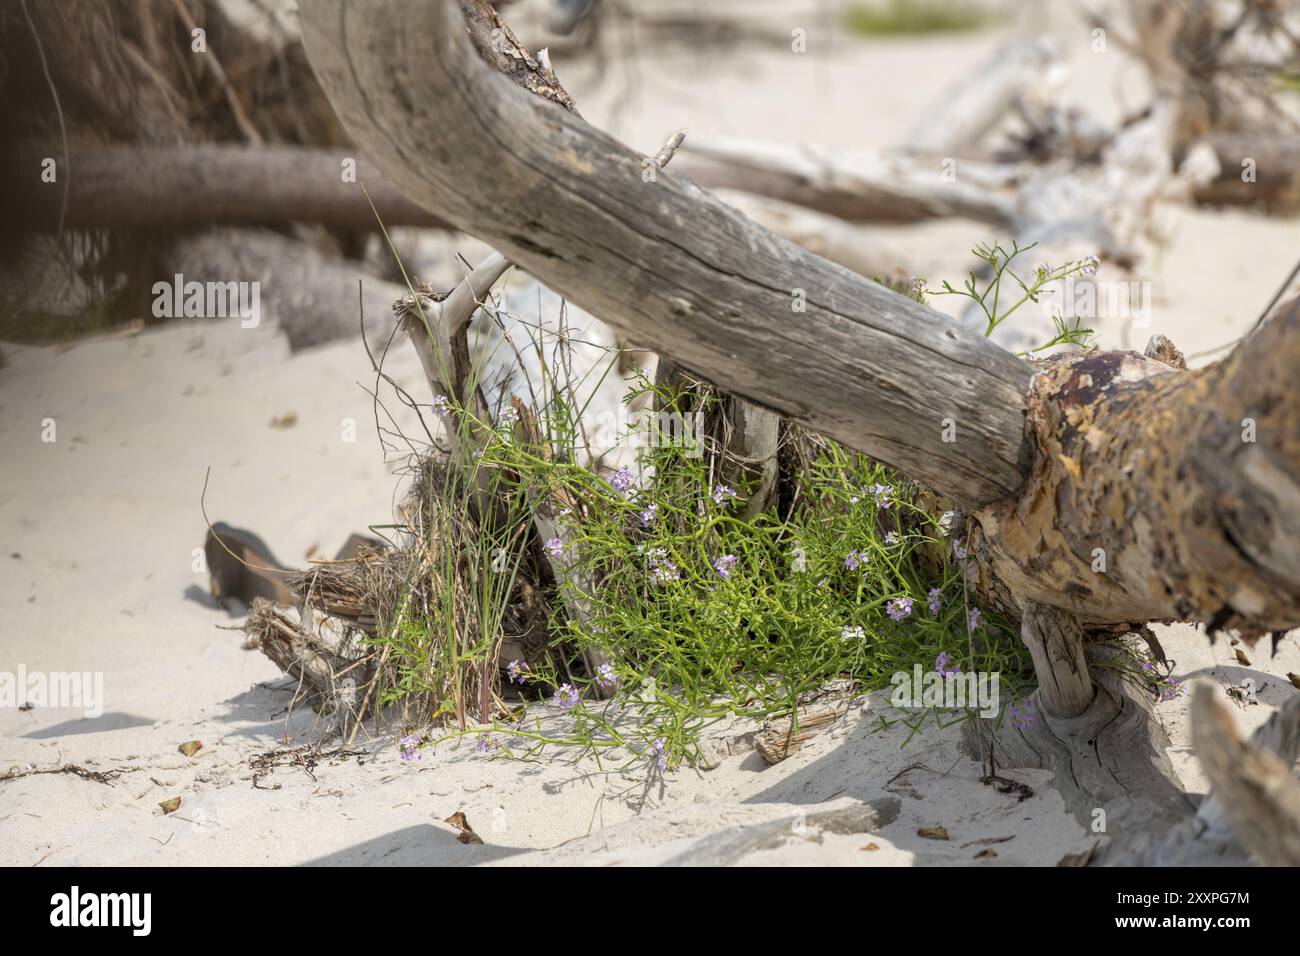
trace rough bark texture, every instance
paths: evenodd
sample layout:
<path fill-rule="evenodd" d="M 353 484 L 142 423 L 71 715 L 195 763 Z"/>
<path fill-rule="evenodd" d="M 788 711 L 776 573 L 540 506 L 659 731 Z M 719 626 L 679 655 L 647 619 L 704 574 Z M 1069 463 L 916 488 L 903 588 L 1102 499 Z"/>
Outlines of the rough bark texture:
<path fill-rule="evenodd" d="M 75 173 L 67 178 L 68 200 L 65 228 L 169 228 L 191 230 L 204 223 L 272 224 L 316 222 L 332 226 L 370 230 L 377 228 L 376 211 L 386 227 L 405 225 L 448 228 L 446 222 L 411 202 L 355 151 L 266 145 L 255 149 L 239 146 L 206 144 L 169 147 L 112 146 L 74 150 L 71 159 Z M 33 175 L 7 177 L 6 201 L 18 225 L 34 231 L 55 231 L 60 221 L 62 189 L 33 186 Z M 343 181 L 344 160 L 357 159 L 356 182 Z M 40 157 L 33 154 L 18 165 L 29 170 L 40 170 Z M 53 146 L 42 155 L 62 156 Z"/>
<path fill-rule="evenodd" d="M 758 402 L 872 455 L 972 506 L 1016 492 L 1023 478 L 1023 410 L 1030 369 L 1018 359 L 925 307 L 827 262 L 763 230 L 676 172 L 677 159 L 650 184 L 641 179 L 643 158 L 554 103 L 523 92 L 481 60 L 453 5 L 384 0 L 362 5 L 318 0 L 302 5 L 305 40 L 312 63 L 345 125 L 390 180 L 414 200 L 489 243 L 575 303 L 689 368 L 704 370 L 721 388 Z M 960 422 L 958 442 L 942 443 L 944 418 Z M 419 22 L 419 30 L 394 27 Z"/>
<path fill-rule="evenodd" d="M 1300 398 L 1291 376 L 1300 364 L 1300 300 L 1295 300 L 1219 365 L 1184 373 L 1133 353 L 1079 353 L 1050 363 L 1034 380 L 1029 426 L 1036 452 L 1026 495 L 978 511 L 980 556 L 1011 591 L 1022 598 L 1066 608 L 1090 624 L 1194 619 L 1218 628 L 1235 628 L 1248 638 L 1294 627 L 1300 618 Z"/>

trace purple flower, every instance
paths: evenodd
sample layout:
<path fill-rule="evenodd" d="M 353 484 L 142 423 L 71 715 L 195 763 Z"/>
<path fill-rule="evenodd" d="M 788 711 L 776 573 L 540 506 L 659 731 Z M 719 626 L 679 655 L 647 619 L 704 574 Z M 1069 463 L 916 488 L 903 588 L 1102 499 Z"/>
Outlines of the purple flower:
<path fill-rule="evenodd" d="M 631 486 L 632 482 L 632 476 L 630 470 L 626 467 L 620 467 L 610 480 L 611 484 L 615 490 L 621 493 L 626 493 Z"/>
<path fill-rule="evenodd" d="M 965 540 L 953 542 L 953 552 L 955 557 L 960 561 L 964 561 L 967 557 L 968 552 Z"/>
<path fill-rule="evenodd" d="M 509 425 L 519 421 L 519 414 L 512 404 L 502 405 L 497 416 L 497 423 L 500 425 Z"/>
<path fill-rule="evenodd" d="M 712 497 L 716 504 L 723 505 L 729 500 L 737 497 L 736 492 L 731 487 L 721 484 L 717 484 L 713 490 Z"/>
<path fill-rule="evenodd" d="M 422 742 L 421 736 L 417 734 L 411 734 L 399 740 L 399 746 L 401 750 L 401 759 L 408 762 L 417 759 L 421 759 L 421 756 L 415 752 Z"/>
<path fill-rule="evenodd" d="M 910 616 L 912 612 L 913 600 L 909 597 L 897 597 L 889 601 L 886 606 L 889 616 L 896 621 L 900 621 Z"/>
<path fill-rule="evenodd" d="M 648 563 L 652 579 L 658 583 L 664 583 L 668 581 L 680 579 L 680 574 L 675 564 L 667 558 L 666 549 L 659 547 L 649 549 L 646 553 Z"/>
<path fill-rule="evenodd" d="M 713 562 L 713 566 L 719 575 L 725 579 L 729 578 L 738 561 L 738 557 L 733 554 L 727 554 L 718 558 Z"/>
<path fill-rule="evenodd" d="M 490 735 L 486 734 L 481 734 L 478 739 L 476 749 L 480 752 L 486 753 L 490 751 L 493 745 Z"/>
<path fill-rule="evenodd" d="M 970 608 L 968 615 L 968 631 L 973 632 L 978 628 L 981 622 L 982 615 L 979 608 Z"/>
<path fill-rule="evenodd" d="M 926 288 L 926 279 L 919 276 L 911 276 L 908 281 L 909 285 L 907 294 L 911 297 L 920 300 Z"/>
<path fill-rule="evenodd" d="M 617 683 L 617 677 L 613 669 L 612 665 L 606 662 L 599 665 L 596 675 L 596 683 L 602 687 L 614 687 Z"/>
<path fill-rule="evenodd" d="M 942 601 L 942 596 L 939 588 L 935 587 L 928 590 L 928 606 L 931 613 L 937 616 L 940 612 Z"/>
<path fill-rule="evenodd" d="M 1014 726 L 1018 729 L 1024 730 L 1033 726 L 1037 720 L 1031 698 L 1026 697 L 1019 705 L 1013 702 L 1008 709 L 1008 715 Z"/>
<path fill-rule="evenodd" d="M 558 557 L 563 553 L 564 547 L 562 540 L 557 537 L 552 538 L 545 542 L 545 548 L 549 555 L 553 557 Z"/>
<path fill-rule="evenodd" d="M 666 749 L 666 741 L 664 737 L 660 737 L 655 739 L 649 751 L 657 766 L 660 771 L 666 771 L 668 764 Z"/>
<path fill-rule="evenodd" d="M 640 513 L 640 523 L 643 528 L 648 528 L 652 526 L 656 519 L 657 515 L 657 503 L 651 502 L 646 509 Z"/>
<path fill-rule="evenodd" d="M 862 563 L 866 560 L 866 556 L 861 552 L 855 550 L 848 553 L 845 560 L 845 568 L 850 571 L 857 570 Z"/>
<path fill-rule="evenodd" d="M 508 682 L 513 683 L 524 684 L 527 679 L 528 666 L 523 660 L 515 659 L 508 662 L 507 671 Z"/>
<path fill-rule="evenodd" d="M 440 415 L 444 415 L 448 413 L 450 406 L 448 396 L 441 394 L 435 396 L 432 402 L 432 407 L 436 414 Z"/>
<path fill-rule="evenodd" d="M 865 490 L 871 494 L 877 507 L 883 509 L 889 509 L 892 505 L 892 490 L 889 485 L 881 484 L 873 484 Z"/>
<path fill-rule="evenodd" d="M 941 652 L 937 657 L 935 663 L 935 668 L 941 675 L 946 676 L 954 675 L 960 673 L 960 668 L 953 663 L 950 655 L 946 652 Z"/>
<path fill-rule="evenodd" d="M 1161 701 L 1169 701 L 1183 696 L 1186 691 L 1182 682 L 1175 681 L 1161 689 Z"/>
<path fill-rule="evenodd" d="M 558 704 L 563 710 L 569 710 L 578 705 L 579 699 L 579 694 L 576 688 L 568 683 L 562 683 L 553 696 L 554 702 Z"/>
<path fill-rule="evenodd" d="M 893 531 L 888 531 L 884 537 L 884 543 L 888 546 L 892 546 L 899 543 L 900 539 L 897 533 Z"/>
<path fill-rule="evenodd" d="M 1098 257 L 1094 255 L 1088 255 L 1082 262 L 1082 274 L 1086 276 L 1095 276 L 1099 270 L 1100 265 L 1100 261 Z"/>

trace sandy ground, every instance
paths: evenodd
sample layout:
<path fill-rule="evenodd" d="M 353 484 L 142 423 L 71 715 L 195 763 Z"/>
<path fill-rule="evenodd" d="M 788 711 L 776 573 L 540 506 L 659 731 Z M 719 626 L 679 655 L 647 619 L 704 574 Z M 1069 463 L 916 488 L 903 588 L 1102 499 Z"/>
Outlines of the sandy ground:
<path fill-rule="evenodd" d="M 421 864 L 674 863 L 686 856 L 730 863 L 1050 865 L 1089 840 L 1041 772 L 1015 771 L 1036 793 L 1023 803 L 981 785 L 956 731 L 928 727 L 908 743 L 900 727 L 879 729 L 880 697 L 866 702 L 790 760 L 769 769 L 748 747 L 745 726 L 723 732 L 717 745 L 731 751 L 715 770 L 654 773 L 640 760 L 618 773 L 560 751 L 523 761 L 450 744 L 405 764 L 391 734 L 359 741 L 360 756 L 324 760 L 311 772 L 288 765 L 255 782 L 250 758 L 319 737 L 313 714 L 285 715 L 292 687 L 260 653 L 243 650 L 232 620 L 208 598 L 206 574 L 193 564 L 205 527 L 198 503 L 209 466 L 208 515 L 259 531 L 289 564 L 332 553 L 351 531 L 388 520 L 401 478 L 383 461 L 369 395 L 370 368 L 358 342 L 339 343 L 291 357 L 271 318 L 252 331 L 227 322 L 186 324 L 54 350 L 4 346 L 8 365 L 0 373 L 0 538 L 0 670 L 103 672 L 104 714 L 91 720 L 74 710 L 0 708 L 0 770 L 75 765 L 123 774 L 109 785 L 55 773 L 0 781 L 0 864 Z M 740 62 L 694 54 L 645 61 L 640 82 L 625 95 L 577 75 L 568 81 L 588 116 L 649 153 L 679 125 L 759 138 L 877 146 L 897 141 L 920 109 L 1000 40 L 988 37 L 845 45 L 792 66 L 789 54 L 756 50 Z M 1265 220 L 1245 213 L 1175 210 L 1171 243 L 1158 261 L 1158 304 L 1150 331 L 1118 330 L 1110 346 L 1141 347 L 1150 332 L 1163 331 L 1192 356 L 1227 344 L 1249 327 L 1300 249 L 1300 220 Z M 1160 631 L 1178 677 L 1261 684 L 1260 705 L 1235 712 L 1245 728 L 1258 724 L 1292 691 L 1283 674 L 1300 671 L 1300 646 L 1289 636 L 1274 659 L 1259 646 L 1251 668 L 1238 664 L 1225 640 L 1213 647 L 1189 627 Z M 989 234 L 971 223 L 893 230 L 922 273 L 957 272 L 961 251 Z M 1160 704 L 1175 765 L 1192 793 L 1204 789 L 1189 737 L 1185 698 Z M 856 833 L 821 832 L 814 814 L 863 801 L 887 807 L 890 821 Z M 1079 95 L 1127 82 L 1118 61 L 1080 55 Z M 389 370 L 422 396 L 415 359 L 399 347 Z M 443 818 L 464 811 L 485 844 L 463 846 Z M 922 840 L 918 827 L 946 826 L 950 841 Z M 197 738 L 204 746 L 191 760 L 176 748 Z M 45 418 L 57 422 L 54 443 L 40 440 Z M 166 816 L 158 804 L 175 796 L 181 808 Z M 269 424 L 290 412 L 298 417 L 288 429 Z M 356 441 L 344 441 L 348 418 L 356 423 Z M 918 72 L 918 55 L 937 68 Z M 908 84 L 889 82 L 906 68 Z"/>

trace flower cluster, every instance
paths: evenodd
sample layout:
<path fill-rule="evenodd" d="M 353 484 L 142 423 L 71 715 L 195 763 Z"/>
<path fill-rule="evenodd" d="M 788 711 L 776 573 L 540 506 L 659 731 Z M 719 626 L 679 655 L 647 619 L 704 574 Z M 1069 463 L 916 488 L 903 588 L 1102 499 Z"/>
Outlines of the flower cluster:
<path fill-rule="evenodd" d="M 931 613 L 936 616 L 939 614 L 942 604 L 942 597 L 940 589 L 936 586 L 928 590 L 927 599 L 928 607 Z"/>
<path fill-rule="evenodd" d="M 524 661 L 517 659 L 512 659 L 507 666 L 507 676 L 508 682 L 523 685 L 528 680 L 528 665 Z"/>
<path fill-rule="evenodd" d="M 960 673 L 960 668 L 952 662 L 951 656 L 946 652 L 941 652 L 937 657 L 935 663 L 935 668 L 938 673 L 946 677 Z"/>
<path fill-rule="evenodd" d="M 841 640 L 846 642 L 855 641 L 865 641 L 865 630 L 860 626 L 845 626 L 841 633 Z"/>
<path fill-rule="evenodd" d="M 630 471 L 627 467 L 620 467 L 610 480 L 611 484 L 615 490 L 626 495 L 632 484 L 632 475 Z"/>
<path fill-rule="evenodd" d="M 719 575 L 725 579 L 729 579 L 739 559 L 735 554 L 726 554 L 714 560 L 713 566 Z"/>
<path fill-rule="evenodd" d="M 553 696 L 553 701 L 565 710 L 569 710 L 575 707 L 579 702 L 579 691 L 567 682 L 560 685 Z"/>
<path fill-rule="evenodd" d="M 889 616 L 895 621 L 901 621 L 910 616 L 912 612 L 913 600 L 909 597 L 896 597 L 887 602 L 886 609 Z"/>
<path fill-rule="evenodd" d="M 564 550 L 564 543 L 559 537 L 552 538 L 545 542 L 545 548 L 549 556 L 553 557 L 557 557 L 561 556 Z"/>
<path fill-rule="evenodd" d="M 893 505 L 892 493 L 892 489 L 889 485 L 883 484 L 873 484 L 864 490 L 873 497 L 875 505 L 881 509 L 888 509 Z"/>
<path fill-rule="evenodd" d="M 1013 724 L 1017 729 L 1024 730 L 1028 729 L 1036 723 L 1037 717 L 1033 707 L 1032 699 L 1027 697 L 1019 704 L 1013 702 L 1008 709 L 1008 715 Z"/>
<path fill-rule="evenodd" d="M 416 752 L 422 741 L 422 737 L 417 734 L 411 734 L 402 738 L 399 742 L 399 746 L 401 750 L 401 759 L 408 762 L 416 759 L 420 759 L 420 755 Z"/>
<path fill-rule="evenodd" d="M 653 525 L 657 517 L 657 513 L 658 507 L 657 503 L 651 502 L 639 515 L 641 526 L 648 529 Z"/>
<path fill-rule="evenodd" d="M 714 487 L 712 494 L 712 498 L 716 505 L 724 505 L 730 500 L 739 497 L 734 489 L 729 486 L 723 484 L 719 484 Z"/>
<path fill-rule="evenodd" d="M 434 397 L 432 401 L 432 407 L 435 413 L 439 415 L 446 415 L 450 409 L 449 399 L 446 395 L 440 394 Z"/>
<path fill-rule="evenodd" d="M 595 679 L 598 685 L 604 688 L 611 688 L 617 685 L 618 678 L 613 669 L 612 665 L 606 662 L 599 665 L 596 672 Z"/>
<path fill-rule="evenodd" d="M 668 766 L 668 760 L 666 750 L 666 741 L 664 737 L 660 737 L 655 739 L 649 751 L 657 766 L 660 771 L 665 771 Z"/>
<path fill-rule="evenodd" d="M 645 553 L 648 566 L 652 579 L 658 583 L 662 583 L 680 579 L 680 573 L 675 563 L 668 559 L 666 549 L 662 547 L 649 548 Z"/>

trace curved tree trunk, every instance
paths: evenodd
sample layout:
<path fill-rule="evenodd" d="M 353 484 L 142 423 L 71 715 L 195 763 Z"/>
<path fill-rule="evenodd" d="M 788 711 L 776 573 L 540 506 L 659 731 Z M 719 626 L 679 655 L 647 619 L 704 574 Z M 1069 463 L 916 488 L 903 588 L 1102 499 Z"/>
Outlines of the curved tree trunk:
<path fill-rule="evenodd" d="M 870 455 L 958 503 L 978 524 L 973 542 L 983 587 L 1030 611 L 1027 633 L 1042 687 L 1074 760 L 1102 760 L 1079 744 L 1129 706 L 1119 694 L 1105 715 L 1090 695 L 1090 679 L 1080 650 L 1082 627 L 1189 618 L 1251 637 L 1300 625 L 1300 394 L 1288 379 L 1300 362 L 1300 302 L 1293 303 L 1219 365 L 1195 372 L 1178 371 L 1132 353 L 1078 353 L 1033 367 L 938 313 L 787 243 L 754 224 L 672 169 L 643 180 L 643 158 L 581 121 L 550 70 L 524 52 L 484 0 L 448 2 L 302 0 L 303 24 L 310 60 L 343 122 L 388 179 L 420 205 L 495 246 L 550 286 L 643 344 L 733 392 Z M 1094 806 L 1115 766 L 1154 778 L 1124 786 L 1127 793 L 1153 792 L 1160 768 L 1124 757 L 1077 779 L 1076 806 Z"/>

